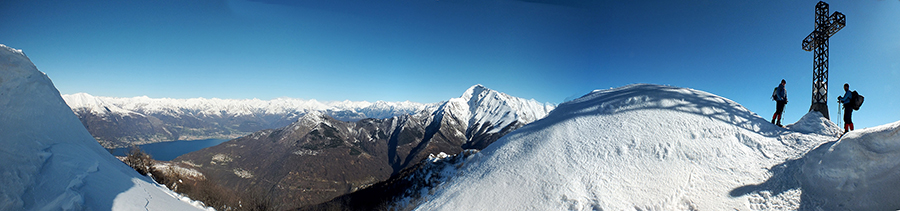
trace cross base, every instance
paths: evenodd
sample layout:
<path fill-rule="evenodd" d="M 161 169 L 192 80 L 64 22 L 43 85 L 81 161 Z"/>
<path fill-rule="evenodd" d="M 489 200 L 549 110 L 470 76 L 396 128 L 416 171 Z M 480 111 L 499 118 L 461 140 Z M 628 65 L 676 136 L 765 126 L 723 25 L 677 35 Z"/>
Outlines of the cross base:
<path fill-rule="evenodd" d="M 829 114 L 828 107 L 826 103 L 813 103 L 810 108 L 810 111 L 817 111 L 821 113 L 825 118 L 830 120 Z"/>

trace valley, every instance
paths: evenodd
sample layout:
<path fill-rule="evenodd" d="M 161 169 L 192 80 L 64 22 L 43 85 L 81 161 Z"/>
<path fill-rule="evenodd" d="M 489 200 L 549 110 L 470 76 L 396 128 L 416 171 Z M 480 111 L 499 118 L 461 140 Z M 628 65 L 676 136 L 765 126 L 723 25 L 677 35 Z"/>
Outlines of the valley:
<path fill-rule="evenodd" d="M 476 84 L 465 91 L 460 97 L 433 104 L 406 103 L 407 107 L 397 106 L 370 106 L 339 111 L 324 109 L 298 109 L 293 112 L 258 112 L 282 114 L 273 123 L 256 125 L 271 125 L 275 122 L 286 122 L 289 116 L 297 115 L 296 120 L 274 129 L 262 129 L 217 145 L 181 155 L 167 164 L 180 166 L 201 173 L 207 181 L 232 192 L 250 192 L 260 198 L 268 199 L 266 206 L 277 210 L 298 208 L 322 203 L 383 181 L 418 163 L 430 155 L 443 153 L 455 154 L 467 149 L 482 149 L 506 134 L 548 114 L 555 105 L 514 97 Z M 223 120 L 222 116 L 248 117 L 253 115 L 235 115 L 239 112 L 216 112 L 224 115 L 213 115 L 200 109 L 189 112 L 176 113 L 172 108 L 156 109 L 157 113 L 147 111 L 155 105 L 145 104 L 142 109 L 123 109 L 137 107 L 110 99 L 104 99 L 115 103 L 100 102 L 93 109 L 83 106 L 73 109 L 89 130 L 124 122 L 115 120 L 147 118 L 147 122 L 153 122 L 154 115 L 166 117 L 176 125 L 189 122 L 197 123 L 195 131 L 226 131 L 236 127 L 225 127 L 214 122 Z M 127 136 L 119 136 L 117 144 L 136 143 Z M 389 117 L 354 119 L 369 116 L 394 115 Z M 107 130 L 102 130 L 93 136 L 103 136 Z M 226 124 L 238 124 L 235 119 Z M 167 126 L 162 124 L 163 131 L 168 131 Z M 184 183 L 182 189 L 192 183 Z"/>
<path fill-rule="evenodd" d="M 435 105 L 410 102 L 386 102 L 380 101 L 372 103 L 364 101 L 321 102 L 314 100 L 308 100 L 281 98 L 266 101 L 257 99 L 241 100 L 196 98 L 186 99 L 153 98 L 145 97 L 119 98 L 94 96 L 84 93 L 61 96 L 92 135 L 107 149 L 124 148 L 134 145 L 182 140 L 225 139 L 234 139 L 259 130 L 282 127 L 289 124 L 305 114 L 314 111 L 324 113 L 342 121 L 353 121 L 368 118 L 385 118 L 405 114 L 410 114 Z"/>

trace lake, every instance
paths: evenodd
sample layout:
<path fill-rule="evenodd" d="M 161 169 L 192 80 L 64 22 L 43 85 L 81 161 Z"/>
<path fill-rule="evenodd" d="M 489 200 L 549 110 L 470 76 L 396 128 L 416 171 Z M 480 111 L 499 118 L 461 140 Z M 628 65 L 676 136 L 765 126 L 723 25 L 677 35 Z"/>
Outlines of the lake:
<path fill-rule="evenodd" d="M 142 151 L 151 155 L 153 159 L 163 161 L 169 161 L 181 155 L 202 149 L 208 147 L 214 146 L 229 140 L 227 139 L 207 139 L 205 140 L 199 140 L 187 141 L 181 140 L 177 141 L 153 143 L 141 145 L 138 145 Z M 129 152 L 130 148 L 116 148 L 111 151 L 112 154 L 116 156 L 124 156 Z"/>

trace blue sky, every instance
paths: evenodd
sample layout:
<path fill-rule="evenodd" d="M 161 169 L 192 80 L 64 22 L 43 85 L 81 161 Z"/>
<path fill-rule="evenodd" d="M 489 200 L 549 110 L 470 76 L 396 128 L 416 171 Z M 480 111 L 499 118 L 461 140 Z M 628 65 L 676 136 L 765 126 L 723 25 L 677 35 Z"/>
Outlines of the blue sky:
<path fill-rule="evenodd" d="M 350 0 L 322 1 L 42 1 L 9 0 L 0 2 L 0 43 L 25 51 L 39 69 L 47 73 L 62 94 L 85 92 L 96 96 L 174 98 L 210 97 L 235 99 L 288 97 L 326 101 L 343 100 L 436 102 L 458 96 L 468 87 L 477 83 L 519 97 L 557 104 L 595 90 L 637 83 L 664 84 L 703 90 L 737 101 L 765 118 L 770 118 L 775 106 L 768 96 L 781 79 L 786 79 L 790 102 L 785 109 L 785 122 L 794 122 L 809 110 L 812 75 L 812 53 L 801 50 L 801 41 L 813 30 L 815 1 L 593 1 L 408 0 L 382 1 Z M 876 126 L 900 120 L 900 35 L 900 0 L 875 0 L 867 1 L 829 1 L 832 10 L 846 14 L 847 26 L 830 40 L 830 106 L 832 117 L 837 117 L 836 96 L 843 93 L 840 87 L 844 82 L 867 97 L 863 109 L 853 114 L 857 128 Z"/>

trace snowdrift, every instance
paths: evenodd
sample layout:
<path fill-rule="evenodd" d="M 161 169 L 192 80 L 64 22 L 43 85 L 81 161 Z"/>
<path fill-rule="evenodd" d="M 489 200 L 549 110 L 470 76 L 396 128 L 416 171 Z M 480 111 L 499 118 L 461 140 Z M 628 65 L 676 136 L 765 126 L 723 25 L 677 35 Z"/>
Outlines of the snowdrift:
<path fill-rule="evenodd" d="M 105 151 L 87 131 L 63 100 L 49 78 L 35 67 L 23 52 L 0 44 L 0 188 L 0 210 L 195 210 L 199 209 L 173 193 L 155 184 L 146 177 L 140 175 Z"/>
<path fill-rule="evenodd" d="M 514 131 L 467 160 L 452 179 L 419 206 L 419 210 L 790 210 L 813 206 L 801 200 L 802 191 L 796 175 L 805 153 L 820 145 L 838 139 L 832 134 L 841 129 L 814 111 L 789 127 L 802 131 L 793 131 L 775 126 L 735 102 L 703 91 L 659 85 L 638 84 L 615 89 L 595 91 L 580 98 L 560 105 L 545 118 Z"/>
<path fill-rule="evenodd" d="M 876 127 L 852 131 L 843 136 L 839 141 L 823 145 L 805 156 L 802 168 L 802 188 L 808 199 L 825 210 L 900 210 L 900 163 L 900 121 L 893 123 Z"/>

